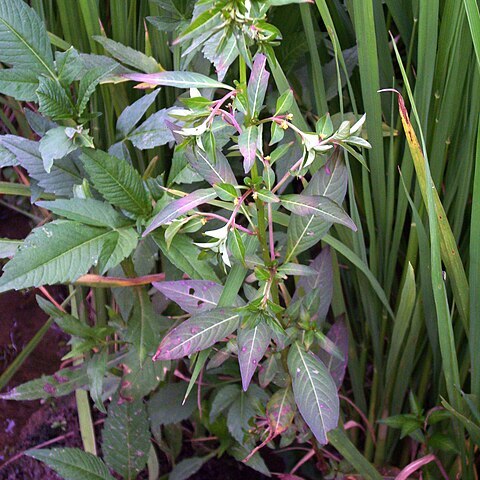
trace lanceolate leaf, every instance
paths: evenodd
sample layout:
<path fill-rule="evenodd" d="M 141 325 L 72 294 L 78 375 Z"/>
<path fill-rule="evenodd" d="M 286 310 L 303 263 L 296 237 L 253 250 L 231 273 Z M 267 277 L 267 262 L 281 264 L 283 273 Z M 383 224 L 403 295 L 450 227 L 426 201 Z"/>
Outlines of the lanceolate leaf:
<path fill-rule="evenodd" d="M 288 429 L 292 423 L 295 415 L 295 402 L 290 388 L 289 388 L 279 390 L 272 396 L 267 405 L 266 410 L 267 418 L 272 436 L 276 436 L 282 433 Z"/>
<path fill-rule="evenodd" d="M 134 292 L 135 299 L 131 315 L 128 321 L 126 337 L 128 341 L 134 344 L 135 348 L 139 355 L 140 363 L 142 365 L 148 354 L 152 354 L 157 346 L 160 330 L 156 320 L 158 317 L 155 313 L 151 302 L 147 292 L 143 287 L 135 287 Z"/>
<path fill-rule="evenodd" d="M 287 234 L 288 234 L 288 240 L 286 260 L 287 261 L 316 244 L 328 231 L 331 227 L 332 223 L 314 215 L 306 216 L 292 215 L 289 222 Z M 347 186 L 348 173 L 344 163 L 339 157 L 336 161 L 327 163 L 328 168 L 324 167 L 315 173 L 304 193 L 308 195 L 324 195 L 340 205 L 345 197 Z"/>
<path fill-rule="evenodd" d="M 138 172 L 124 160 L 119 159 L 99 150 L 85 149 L 82 158 L 86 170 L 92 180 L 95 187 L 103 196 L 109 202 L 127 211 L 140 216 L 147 215 L 152 209 L 148 194 L 144 186 L 141 178 Z"/>
<path fill-rule="evenodd" d="M 204 280 L 178 280 L 180 281 L 154 282 L 153 286 L 169 299 L 175 302 L 185 311 L 191 314 L 204 312 L 215 308 L 222 293 L 224 287 L 217 283 Z"/>
<path fill-rule="evenodd" d="M 51 47 L 44 24 L 35 11 L 22 0 L 1 0 L 0 5 L 0 62 L 40 74 L 54 77 L 54 68 Z"/>
<path fill-rule="evenodd" d="M 283 195 L 280 200 L 282 205 L 291 212 L 298 215 L 307 216 L 309 215 L 321 217 L 327 221 L 334 223 L 338 223 L 346 226 L 354 231 L 358 230 L 352 220 L 340 206 L 328 198 L 320 195 L 315 196 L 291 194 L 289 195 Z"/>
<path fill-rule="evenodd" d="M 302 416 L 319 443 L 324 446 L 327 442 L 327 432 L 337 427 L 339 416 L 339 402 L 336 385 L 324 364 L 311 353 L 307 353 L 298 343 L 294 343 L 290 348 L 288 356 L 288 368 L 291 376 L 295 401 Z"/>
<path fill-rule="evenodd" d="M 237 328 L 239 320 L 239 314 L 234 309 L 226 308 L 219 308 L 195 315 L 171 331 L 167 335 L 161 343 L 153 359 L 167 360 L 182 358 L 191 354 L 210 347 L 230 334 Z"/>
<path fill-rule="evenodd" d="M 341 360 L 337 355 L 328 352 L 322 349 L 319 354 L 320 360 L 326 365 L 338 389 L 340 388 L 343 382 L 348 360 L 348 331 L 343 317 L 339 317 L 329 330 L 327 337 L 336 347 L 338 351 L 337 353 L 341 355 Z"/>
<path fill-rule="evenodd" d="M 198 148 L 194 150 L 190 147 L 186 147 L 185 154 L 191 167 L 206 181 L 212 185 L 223 183 L 237 185 L 236 179 L 226 157 L 218 149 L 216 152 L 215 159 L 209 158 L 206 152 Z"/>
<path fill-rule="evenodd" d="M 255 57 L 250 78 L 248 83 L 247 90 L 250 111 L 251 117 L 257 117 L 263 105 L 268 84 L 269 74 L 266 70 L 266 55 L 260 54 Z"/>
<path fill-rule="evenodd" d="M 10 96 L 20 101 L 37 101 L 38 99 L 35 91 L 38 86 L 38 77 L 33 71 L 25 71 L 20 68 L 12 68 L 10 69 L 4 69 L 0 70 L 0 93 Z"/>
<path fill-rule="evenodd" d="M 258 134 L 258 128 L 255 126 L 250 126 L 239 135 L 238 139 L 238 143 L 239 149 L 242 154 L 244 158 L 244 170 L 247 174 L 251 169 L 255 161 L 256 155 L 257 144 Z"/>
<path fill-rule="evenodd" d="M 135 480 L 140 471 L 146 466 L 150 444 L 149 424 L 147 414 L 143 400 L 138 400 L 134 402 L 123 402 L 119 404 L 118 399 L 114 399 L 111 403 L 108 409 L 108 413 L 103 432 L 102 449 L 105 461 L 109 467 L 122 476 L 126 480 Z"/>
<path fill-rule="evenodd" d="M 331 254 L 329 247 L 325 247 L 309 266 L 318 273 L 313 276 L 302 276 L 298 282 L 292 301 L 295 301 L 304 296 L 313 290 L 317 288 L 320 299 L 319 309 L 316 313 L 319 323 L 324 320 L 328 312 L 331 302 L 333 294 L 333 274 Z"/>
<path fill-rule="evenodd" d="M 132 142 L 134 146 L 142 150 L 154 148 L 154 147 L 164 145 L 174 140 L 174 137 L 171 131 L 167 126 L 166 121 L 169 117 L 168 115 L 169 111 L 168 109 L 162 109 L 149 116 L 145 122 L 144 122 L 126 137 L 128 139 Z"/>
<path fill-rule="evenodd" d="M 217 197 L 216 191 L 212 188 L 200 189 L 193 192 L 180 199 L 173 201 L 156 215 L 147 227 L 143 235 L 144 236 L 160 226 L 172 222 L 173 220 L 200 205 L 207 203 Z"/>
<path fill-rule="evenodd" d="M 243 391 L 247 390 L 254 373 L 259 363 L 263 357 L 269 345 L 271 337 L 271 331 L 267 324 L 262 320 L 257 326 L 252 329 L 240 329 L 238 335 L 238 358 L 242 379 Z"/>
<path fill-rule="evenodd" d="M 92 226 L 118 228 L 132 222 L 120 214 L 108 203 L 89 198 L 72 198 L 70 199 L 59 199 L 52 201 L 40 201 L 35 204 L 41 207 L 47 209 L 60 216 Z"/>
<path fill-rule="evenodd" d="M 104 268 L 111 268 L 129 255 L 136 244 L 136 234 L 130 229 L 115 230 L 84 225 L 76 222 L 66 221 L 56 221 L 34 230 L 26 240 L 23 246 L 14 257 L 4 268 L 4 273 L 0 280 L 0 292 L 12 289 L 20 289 L 48 284 L 72 282 L 85 273 L 94 265 L 101 263 Z M 133 232 L 133 237 L 129 232 Z"/>
<path fill-rule="evenodd" d="M 65 117 L 73 114 L 73 105 L 62 85 L 56 80 L 49 77 L 41 77 L 39 81 L 39 86 L 36 92 L 38 99 L 40 112 L 45 115 L 52 118 Z"/>
<path fill-rule="evenodd" d="M 54 449 L 28 450 L 25 454 L 43 462 L 64 478 L 70 480 L 114 480 L 105 464 L 99 458 L 92 454 L 76 448 L 52 448 Z"/>
<path fill-rule="evenodd" d="M 137 123 L 143 116 L 155 100 L 160 90 L 159 88 L 147 95 L 145 95 L 135 102 L 125 108 L 120 115 L 117 121 L 116 127 L 118 132 L 125 137 L 132 131 Z"/>
<path fill-rule="evenodd" d="M 222 88 L 230 90 L 235 90 L 230 86 L 219 82 L 199 73 L 184 71 L 166 71 L 162 72 L 149 74 L 125 74 L 124 77 L 128 79 L 140 82 L 149 85 L 158 85 L 169 86 L 186 89 L 193 88 Z"/>
<path fill-rule="evenodd" d="M 106 66 L 100 66 L 89 70 L 81 79 L 78 91 L 77 100 L 77 104 L 76 106 L 78 115 L 82 115 L 87 105 L 88 101 L 93 93 L 96 87 L 106 75 L 113 71 L 115 67 L 114 65 L 110 65 Z"/>

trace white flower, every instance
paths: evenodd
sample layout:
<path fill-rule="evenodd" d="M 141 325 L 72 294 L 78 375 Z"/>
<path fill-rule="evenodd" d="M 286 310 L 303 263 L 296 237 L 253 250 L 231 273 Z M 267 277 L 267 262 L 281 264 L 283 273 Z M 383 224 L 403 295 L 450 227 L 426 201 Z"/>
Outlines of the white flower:
<path fill-rule="evenodd" d="M 218 229 L 205 232 L 205 235 L 218 239 L 216 242 L 198 243 L 195 242 L 194 244 L 202 248 L 206 248 L 210 249 L 215 252 L 221 254 L 223 262 L 228 266 L 231 267 L 231 263 L 229 259 L 226 243 L 227 241 L 229 227 L 227 223 L 226 225 Z"/>

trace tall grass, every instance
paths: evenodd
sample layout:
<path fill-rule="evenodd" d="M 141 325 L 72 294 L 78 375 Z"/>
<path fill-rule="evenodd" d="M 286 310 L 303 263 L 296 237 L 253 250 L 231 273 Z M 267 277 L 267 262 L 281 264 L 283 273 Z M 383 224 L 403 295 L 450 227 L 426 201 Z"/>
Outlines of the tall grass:
<path fill-rule="evenodd" d="M 424 413 L 440 404 L 442 397 L 464 414 L 463 392 L 480 396 L 480 74 L 480 17 L 475 0 L 385 0 L 315 0 L 314 4 L 293 5 L 273 11 L 271 19 L 285 36 L 277 51 L 282 65 L 271 65 L 274 80 L 281 91 L 290 82 L 298 94 L 301 116 L 296 115 L 296 122 L 311 121 L 328 111 L 332 115 L 366 111 L 368 138 L 373 147 L 368 156 L 369 171 L 352 161 L 349 208 L 361 234 L 339 230 L 324 239 L 336 249 L 334 314 L 347 316 L 350 335 L 349 383 L 344 393 L 354 401 L 356 409 L 344 404 L 348 417 L 362 423 L 365 415 L 377 439 L 354 430 L 350 438 L 366 457 L 380 467 L 391 465 L 402 466 L 431 449 L 453 473 L 463 468 L 463 478 L 473 478 L 472 444 L 464 443 L 462 425 L 444 421 L 432 427 L 423 442 L 419 429 L 410 433 L 427 449 L 420 451 L 393 429 L 378 421 L 403 413 Z M 91 35 L 103 35 L 154 56 L 165 69 L 179 68 L 178 50 L 169 48 L 167 35 L 144 23 L 145 16 L 157 14 L 156 1 L 142 0 L 32 0 L 32 5 L 42 15 L 57 45 L 62 46 L 60 38 L 84 52 L 103 53 L 102 46 L 93 40 Z M 94 131 L 96 144 L 102 149 L 112 142 L 116 115 L 135 98 L 136 92 L 124 84 L 103 86 L 95 101 L 95 108 L 102 112 Z M 411 118 L 424 153 L 410 149 L 403 132 L 396 100 L 390 93 L 378 93 L 378 89 L 397 88 L 414 108 Z M 459 454 L 446 451 L 431 440 L 456 435 L 462 467 L 456 460 Z M 158 108 L 172 103 L 171 91 L 158 96 Z M 434 185 L 447 217 L 443 219 L 432 191 Z M 354 46 L 358 46 L 353 72 L 347 76 Z M 424 180 L 415 169 L 427 158 Z M 169 160 L 166 150 L 150 153 Z M 326 96 L 334 85 L 338 94 Z M 301 67 L 307 61 L 307 77 Z M 395 56 L 393 43 L 401 54 Z"/>

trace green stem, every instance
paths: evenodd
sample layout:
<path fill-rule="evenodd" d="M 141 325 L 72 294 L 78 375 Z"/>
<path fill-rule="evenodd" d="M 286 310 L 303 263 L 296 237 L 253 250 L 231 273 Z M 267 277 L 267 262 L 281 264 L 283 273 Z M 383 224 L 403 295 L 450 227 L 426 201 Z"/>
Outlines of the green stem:
<path fill-rule="evenodd" d="M 87 391 L 78 388 L 75 392 L 79 425 L 83 446 L 85 451 L 94 455 L 97 455 L 95 435 L 94 428 L 89 399 Z M 87 313 L 81 304 L 83 298 L 81 288 L 72 299 L 71 310 L 72 315 L 78 317 L 83 323 L 87 323 Z M 82 362 L 82 359 L 73 363 L 76 365 Z M 70 292 L 72 292 L 73 287 L 70 287 Z M 80 305 L 76 303 L 80 301 Z"/>

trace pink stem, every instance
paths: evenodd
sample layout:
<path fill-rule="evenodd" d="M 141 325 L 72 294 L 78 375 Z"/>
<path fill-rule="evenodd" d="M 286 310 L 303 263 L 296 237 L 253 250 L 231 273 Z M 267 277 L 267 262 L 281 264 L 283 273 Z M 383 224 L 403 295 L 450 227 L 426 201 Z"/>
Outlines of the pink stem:
<path fill-rule="evenodd" d="M 404 468 L 402 470 L 396 477 L 395 480 L 408 480 L 413 473 L 418 470 L 425 465 L 434 461 L 435 461 L 444 479 L 449 480 L 449 478 L 442 465 L 438 459 L 434 454 L 430 454 L 423 457 L 412 462 Z"/>
<path fill-rule="evenodd" d="M 315 455 L 315 453 L 314 449 L 311 449 L 293 468 L 290 472 L 291 475 L 293 475 L 298 469 Z"/>

